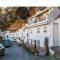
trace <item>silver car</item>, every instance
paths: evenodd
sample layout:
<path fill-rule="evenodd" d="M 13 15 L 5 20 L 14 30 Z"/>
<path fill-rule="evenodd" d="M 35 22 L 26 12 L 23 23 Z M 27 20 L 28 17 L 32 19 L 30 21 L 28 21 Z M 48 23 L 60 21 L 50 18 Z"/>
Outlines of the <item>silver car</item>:
<path fill-rule="evenodd" d="M 0 43 L 0 55 L 4 55 L 5 51 L 5 47 Z"/>

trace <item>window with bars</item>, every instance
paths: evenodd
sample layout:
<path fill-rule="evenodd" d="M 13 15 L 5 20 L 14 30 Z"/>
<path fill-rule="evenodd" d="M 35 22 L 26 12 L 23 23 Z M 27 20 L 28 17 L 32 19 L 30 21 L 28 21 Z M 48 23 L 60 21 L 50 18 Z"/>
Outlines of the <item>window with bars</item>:
<path fill-rule="evenodd" d="M 47 32 L 47 26 L 44 26 L 44 32 Z"/>

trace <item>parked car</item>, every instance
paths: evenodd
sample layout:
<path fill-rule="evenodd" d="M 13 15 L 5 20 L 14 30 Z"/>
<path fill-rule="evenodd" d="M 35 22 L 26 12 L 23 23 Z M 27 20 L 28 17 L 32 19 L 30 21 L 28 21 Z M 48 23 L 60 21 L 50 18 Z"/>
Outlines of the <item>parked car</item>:
<path fill-rule="evenodd" d="M 2 42 L 5 47 L 10 47 L 11 45 L 11 41 L 9 40 L 3 40 L 3 42 Z"/>
<path fill-rule="evenodd" d="M 5 51 L 5 47 L 0 43 L 0 56 L 3 55 L 4 55 Z"/>

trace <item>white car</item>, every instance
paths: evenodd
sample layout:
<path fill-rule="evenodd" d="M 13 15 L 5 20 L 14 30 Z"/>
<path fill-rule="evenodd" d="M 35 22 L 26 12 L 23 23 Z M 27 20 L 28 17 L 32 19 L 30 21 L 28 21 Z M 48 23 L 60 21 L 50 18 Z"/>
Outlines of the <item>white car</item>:
<path fill-rule="evenodd" d="M 0 55 L 4 55 L 5 51 L 5 47 L 0 43 Z"/>

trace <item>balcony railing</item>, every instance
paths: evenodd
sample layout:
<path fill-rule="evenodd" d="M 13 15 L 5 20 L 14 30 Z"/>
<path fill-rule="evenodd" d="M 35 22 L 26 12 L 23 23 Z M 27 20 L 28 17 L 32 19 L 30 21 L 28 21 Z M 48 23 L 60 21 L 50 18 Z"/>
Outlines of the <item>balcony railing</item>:
<path fill-rule="evenodd" d="M 30 20 L 28 23 L 29 25 L 40 22 L 46 20 L 46 17 L 40 17 L 42 18 L 38 18 L 33 21 L 34 20 Z"/>

